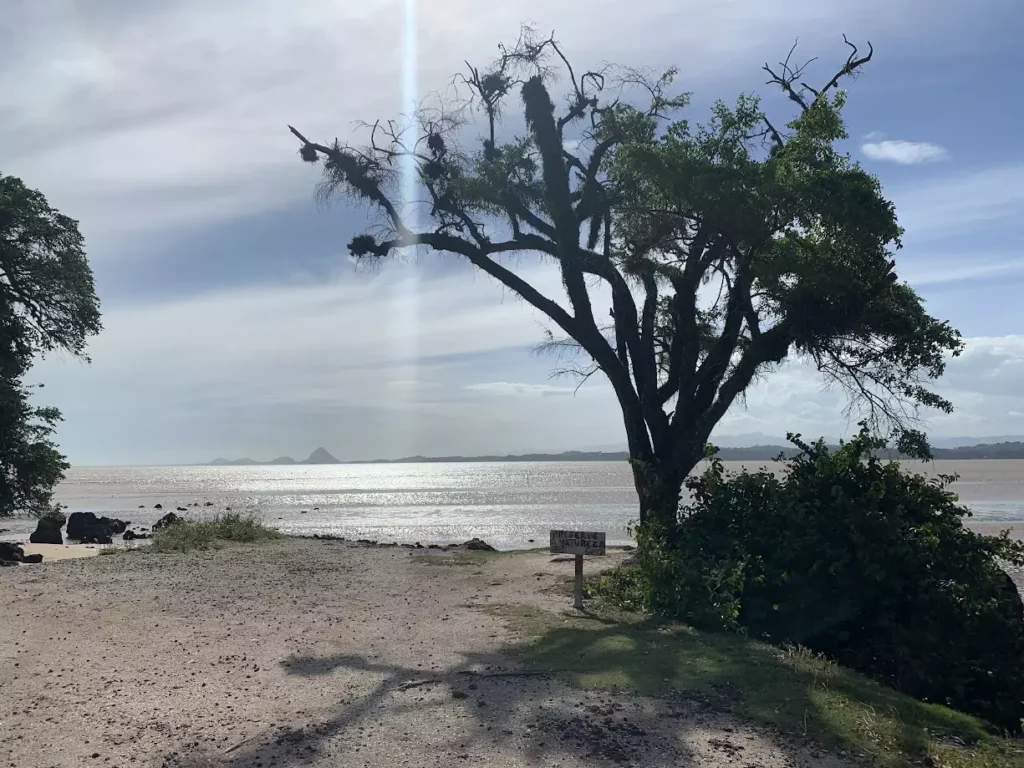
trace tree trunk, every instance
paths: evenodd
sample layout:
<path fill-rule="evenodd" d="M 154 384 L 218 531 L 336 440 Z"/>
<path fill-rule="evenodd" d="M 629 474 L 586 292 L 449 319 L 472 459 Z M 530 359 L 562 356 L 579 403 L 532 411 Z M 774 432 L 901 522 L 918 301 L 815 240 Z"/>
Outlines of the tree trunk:
<path fill-rule="evenodd" d="M 638 494 L 640 511 L 640 525 L 650 522 L 660 523 L 668 537 L 672 539 L 678 527 L 678 512 L 682 488 L 687 477 L 699 463 L 702 454 L 687 450 L 682 458 L 678 456 L 673 460 L 663 460 L 655 458 L 644 460 L 632 459 L 634 482 Z"/>
<path fill-rule="evenodd" d="M 650 522 L 658 522 L 665 526 L 667 531 L 673 529 L 675 525 L 682 485 L 686 472 L 656 459 L 648 460 L 639 459 L 632 462 L 635 487 L 638 493 L 640 522 L 641 526 Z"/>

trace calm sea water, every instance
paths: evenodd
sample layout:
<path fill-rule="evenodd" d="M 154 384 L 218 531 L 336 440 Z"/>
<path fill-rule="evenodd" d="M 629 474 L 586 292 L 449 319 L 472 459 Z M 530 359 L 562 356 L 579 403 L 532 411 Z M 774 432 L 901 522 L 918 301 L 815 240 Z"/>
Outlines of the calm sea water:
<path fill-rule="evenodd" d="M 57 490 L 57 499 L 72 511 L 93 511 L 147 526 L 178 506 L 189 507 L 189 517 L 201 517 L 226 509 L 255 511 L 269 523 L 290 534 L 311 535 L 315 533 L 407 543 L 446 543 L 478 536 L 503 549 L 545 543 L 551 527 L 607 531 L 609 543 L 627 543 L 626 525 L 636 517 L 636 498 L 629 467 L 619 462 L 541 462 L 537 463 L 490 463 L 229 467 L 73 468 Z M 1024 460 L 917 463 L 914 468 L 927 474 L 958 473 L 962 478 L 954 487 L 979 523 L 1024 523 Z M 30 520 L 0 521 L 0 539 L 25 539 L 35 526 Z M 733 470 L 742 467 L 740 463 L 726 464 Z M 749 465 L 778 467 L 769 462 Z M 164 510 L 152 509 L 159 502 Z"/>

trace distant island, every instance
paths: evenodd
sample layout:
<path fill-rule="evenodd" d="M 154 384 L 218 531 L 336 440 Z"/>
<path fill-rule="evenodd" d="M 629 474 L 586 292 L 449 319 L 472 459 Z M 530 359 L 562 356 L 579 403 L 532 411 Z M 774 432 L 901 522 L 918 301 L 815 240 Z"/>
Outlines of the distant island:
<path fill-rule="evenodd" d="M 282 456 L 270 461 L 259 461 L 249 458 L 234 459 L 216 458 L 207 465 L 220 466 L 243 466 L 266 465 L 308 465 L 339 464 L 344 463 L 333 456 L 325 449 L 321 447 L 313 451 L 306 460 L 296 460 L 287 456 Z"/>
<path fill-rule="evenodd" d="M 392 459 L 359 460 L 345 461 L 339 460 L 322 447 L 317 449 L 305 460 L 296 460 L 285 455 L 269 461 L 262 461 L 246 458 L 232 460 L 220 458 L 208 463 L 215 466 L 298 465 L 434 463 L 534 462 L 558 462 L 627 461 L 628 453 L 624 451 L 569 451 L 558 453 L 538 453 L 511 455 L 453 456 L 434 457 L 414 456 Z M 970 445 L 950 448 L 932 448 L 934 459 L 943 460 L 1024 459 L 1024 442 L 1015 441 L 989 444 Z M 799 453 L 794 446 L 770 445 L 754 445 L 756 446 L 720 448 L 717 455 L 722 461 L 770 461 L 782 456 L 789 457 Z M 894 451 L 887 455 L 892 458 L 902 458 Z"/>

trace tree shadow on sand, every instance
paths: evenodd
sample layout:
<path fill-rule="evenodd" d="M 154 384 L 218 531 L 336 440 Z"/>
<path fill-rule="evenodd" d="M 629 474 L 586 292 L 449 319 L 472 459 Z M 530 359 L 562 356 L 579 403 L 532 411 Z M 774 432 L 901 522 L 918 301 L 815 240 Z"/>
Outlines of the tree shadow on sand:
<path fill-rule="evenodd" d="M 709 704 L 751 722 L 791 734 L 809 736 L 816 743 L 838 750 L 862 751 L 877 759 L 915 760 L 930 755 L 938 745 L 954 749 L 982 746 L 1001 755 L 1003 748 L 976 718 L 939 706 L 921 702 L 839 666 L 804 649 L 782 648 L 729 635 L 699 632 L 683 626 L 647 621 L 600 626 L 554 628 L 523 649 L 523 660 L 533 667 L 561 670 L 577 687 L 632 691 L 657 697 L 668 691 L 688 691 L 705 695 Z"/>
<path fill-rule="evenodd" d="M 400 764 L 401 758 L 412 758 L 410 765 L 452 765 L 458 761 L 502 754 L 508 765 L 548 764 L 554 759 L 596 766 L 680 766 L 706 764 L 710 753 L 723 758 L 749 758 L 761 747 L 795 764 L 843 765 L 843 760 L 814 752 L 817 744 L 866 752 L 875 759 L 914 758 L 927 754 L 937 740 L 968 747 L 989 738 L 973 718 L 918 702 L 800 651 L 787 651 L 734 637 L 704 634 L 682 627 L 578 616 L 557 629 L 519 606 L 516 621 L 533 639 L 527 644 L 484 654 L 464 654 L 459 664 L 433 671 L 375 660 L 360 654 L 344 653 L 328 656 L 291 656 L 280 663 L 287 675 L 326 682 L 336 702 L 323 717 L 297 727 L 270 728 L 224 750 L 168 758 L 164 765 L 185 768 L 213 765 L 252 766 L 323 764 Z"/>
<path fill-rule="evenodd" d="M 322 764 L 373 764 L 374 758 L 396 765 L 399 757 L 413 757 L 411 765 L 450 765 L 462 758 L 501 754 L 511 759 L 510 765 L 548 764 L 553 756 L 575 757 L 587 765 L 685 766 L 697 763 L 683 740 L 665 736 L 665 717 L 685 725 L 703 705 L 684 696 L 653 702 L 638 699 L 624 704 L 607 695 L 576 690 L 567 682 L 543 671 L 517 669 L 507 653 L 465 655 L 461 664 L 427 674 L 421 669 L 378 662 L 358 654 L 345 653 L 326 657 L 292 656 L 281 663 L 287 674 L 310 678 L 337 677 L 346 694 L 329 716 L 298 728 L 282 727 L 267 730 L 222 750 L 167 757 L 164 765 L 185 768 L 216 765 L 251 766 Z M 351 684 L 353 678 L 363 682 L 353 701 Z"/>

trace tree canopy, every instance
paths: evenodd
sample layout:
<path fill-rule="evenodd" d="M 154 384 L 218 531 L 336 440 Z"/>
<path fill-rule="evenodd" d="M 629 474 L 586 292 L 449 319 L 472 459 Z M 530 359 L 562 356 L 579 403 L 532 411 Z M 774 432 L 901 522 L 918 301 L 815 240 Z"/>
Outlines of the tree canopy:
<path fill-rule="evenodd" d="M 322 198 L 346 194 L 380 212 L 376 228 L 353 238 L 348 248 L 359 259 L 381 259 L 413 245 L 462 257 L 519 295 L 558 326 L 550 344 L 580 353 L 579 376 L 602 371 L 615 391 L 622 413 L 644 519 L 652 509 L 674 517 L 682 480 L 702 457 L 712 429 L 756 378 L 795 358 L 811 360 L 828 381 L 839 385 L 878 428 L 912 428 L 920 406 L 949 410 L 953 406 L 927 386 L 962 347 L 958 332 L 927 314 L 919 296 L 892 271 L 902 231 L 879 182 L 838 147 L 847 136 L 841 114 L 847 95 L 841 88 L 873 57 L 854 46 L 839 69 L 817 89 L 791 57 L 765 71 L 793 107 L 791 119 L 777 127 L 753 95 L 715 104 L 709 119 L 700 124 L 687 119 L 688 95 L 673 93 L 674 69 L 661 75 L 615 67 L 577 73 L 556 41 L 526 30 L 514 46 L 501 46 L 499 58 L 485 70 L 472 67 L 455 79 L 463 97 L 420 112 L 415 121 L 372 123 L 367 146 L 314 142 L 292 127 L 303 160 L 323 165 Z M 566 298 L 552 297 L 522 278 L 506 255 L 531 253 L 558 265 Z M 399 190 L 403 170 L 413 172 L 430 212 L 413 220 Z M 526 128 L 522 135 L 505 135 L 500 123 L 518 95 Z M 483 136 L 467 143 L 467 121 L 482 116 Z"/>
<path fill-rule="evenodd" d="M 30 403 L 31 386 L 23 380 L 36 356 L 58 349 L 83 357 L 87 338 L 101 330 L 99 305 L 77 222 L 51 208 L 41 193 L 27 188 L 19 178 L 0 175 L 0 517 L 22 511 L 40 515 L 51 508 L 52 491 L 68 466 L 50 438 L 61 413 L 56 408 L 36 407 Z"/>

